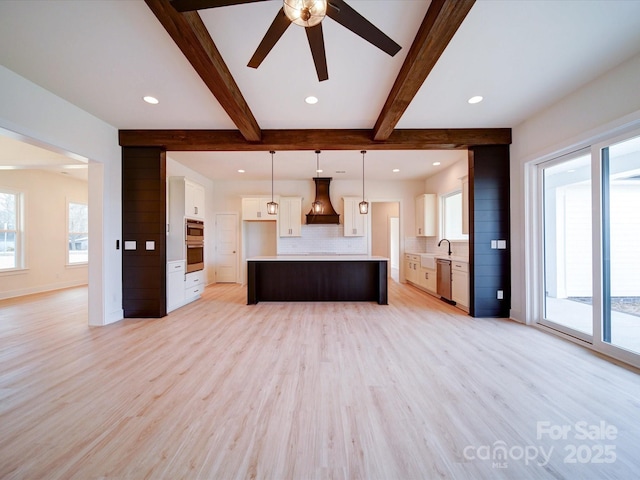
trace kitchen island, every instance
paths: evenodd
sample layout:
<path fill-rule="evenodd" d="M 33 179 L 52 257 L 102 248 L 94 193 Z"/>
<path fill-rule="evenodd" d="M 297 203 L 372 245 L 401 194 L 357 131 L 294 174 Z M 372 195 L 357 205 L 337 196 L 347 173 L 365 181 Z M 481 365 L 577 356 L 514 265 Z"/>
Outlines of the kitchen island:
<path fill-rule="evenodd" d="M 247 304 L 255 304 L 261 301 L 295 302 L 310 301 L 374 301 L 382 305 L 388 304 L 387 268 L 389 259 L 383 257 L 363 255 L 280 255 L 272 256 L 253 257 L 247 260 L 247 281 L 248 287 Z"/>

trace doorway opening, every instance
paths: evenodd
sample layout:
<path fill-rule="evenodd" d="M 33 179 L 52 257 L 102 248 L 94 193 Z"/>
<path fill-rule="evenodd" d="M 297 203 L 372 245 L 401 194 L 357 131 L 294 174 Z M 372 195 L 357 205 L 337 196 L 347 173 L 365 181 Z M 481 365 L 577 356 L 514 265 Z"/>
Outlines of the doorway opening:
<path fill-rule="evenodd" d="M 400 242 L 400 205 L 399 201 L 371 201 L 371 216 L 370 214 L 371 228 L 370 249 L 371 255 L 389 258 L 389 264 L 388 275 L 394 282 L 399 282 Z"/>

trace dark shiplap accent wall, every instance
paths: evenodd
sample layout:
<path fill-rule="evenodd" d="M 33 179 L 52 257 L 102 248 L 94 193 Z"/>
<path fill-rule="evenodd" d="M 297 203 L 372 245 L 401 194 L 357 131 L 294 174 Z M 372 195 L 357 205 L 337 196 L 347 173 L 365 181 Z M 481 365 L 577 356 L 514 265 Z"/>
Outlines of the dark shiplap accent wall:
<path fill-rule="evenodd" d="M 470 203 L 469 207 L 470 289 L 470 315 L 476 317 L 509 317 L 511 288 L 510 281 L 510 238 L 509 215 L 510 210 L 509 199 L 510 192 L 509 145 L 469 147 L 469 193 Z M 491 240 L 506 240 L 507 249 L 491 249 Z M 504 300 L 497 300 L 497 290 L 504 290 Z"/>
<path fill-rule="evenodd" d="M 157 147 L 124 147 L 122 151 L 122 221 L 123 301 L 124 317 L 160 318 L 166 315 L 166 236 L 165 232 L 166 216 L 166 159 L 164 150 Z M 125 250 L 125 241 L 137 241 L 137 250 Z M 155 249 L 146 250 L 146 244 L 149 240 L 155 242 Z"/>

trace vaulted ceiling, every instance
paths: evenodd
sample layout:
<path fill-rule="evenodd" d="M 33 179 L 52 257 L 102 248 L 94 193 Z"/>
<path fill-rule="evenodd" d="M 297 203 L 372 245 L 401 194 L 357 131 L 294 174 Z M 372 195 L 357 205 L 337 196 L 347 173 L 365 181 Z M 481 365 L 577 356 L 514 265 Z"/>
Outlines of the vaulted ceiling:
<path fill-rule="evenodd" d="M 280 0 L 262 1 L 184 13 L 175 11 L 168 0 L 22 1 L 0 1 L 0 63 L 121 130 L 124 142 L 161 143 L 181 151 L 170 156 L 211 178 L 235 178 L 237 167 L 246 168 L 246 178 L 266 178 L 269 148 L 279 151 L 275 161 L 286 159 L 285 178 L 309 178 L 315 161 L 314 148 L 321 148 L 323 161 L 359 176 L 360 148 L 366 148 L 372 176 L 390 179 L 390 166 L 399 167 L 409 179 L 434 173 L 434 158 L 444 166 L 464 157 L 464 152 L 421 149 L 508 141 L 508 129 L 640 51 L 640 1 L 603 1 L 477 0 L 346 0 L 353 7 L 403 48 L 392 58 L 328 17 L 323 24 L 329 79 L 319 83 L 303 28 L 291 25 L 257 70 L 246 65 L 282 4 Z M 140 98 L 150 94 L 161 100 L 158 105 L 146 105 Z M 484 95 L 484 102 L 470 106 L 466 100 L 473 95 Z M 308 94 L 319 98 L 316 106 L 303 103 Z"/>

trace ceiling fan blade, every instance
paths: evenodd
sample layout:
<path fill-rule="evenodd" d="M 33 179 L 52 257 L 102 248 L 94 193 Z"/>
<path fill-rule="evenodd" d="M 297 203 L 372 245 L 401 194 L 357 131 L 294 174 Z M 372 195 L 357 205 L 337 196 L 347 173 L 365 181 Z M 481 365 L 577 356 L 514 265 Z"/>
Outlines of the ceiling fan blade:
<path fill-rule="evenodd" d="M 329 0 L 326 14 L 334 20 L 393 57 L 402 47 L 399 45 L 351 7 L 342 0 Z"/>
<path fill-rule="evenodd" d="M 281 8 L 249 62 L 247 66 L 254 68 L 258 68 L 259 66 L 289 26 L 291 22 L 284 12 L 284 8 Z"/>
<path fill-rule="evenodd" d="M 322 27 L 322 22 L 312 27 L 305 28 L 308 40 L 315 66 L 319 81 L 323 81 L 328 79 L 328 73 Z"/>
<path fill-rule="evenodd" d="M 239 4 L 252 3 L 262 1 L 268 1 L 266 0 L 171 0 L 171 4 L 178 12 L 182 12 L 227 6 Z"/>

